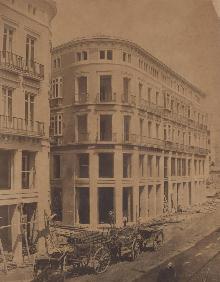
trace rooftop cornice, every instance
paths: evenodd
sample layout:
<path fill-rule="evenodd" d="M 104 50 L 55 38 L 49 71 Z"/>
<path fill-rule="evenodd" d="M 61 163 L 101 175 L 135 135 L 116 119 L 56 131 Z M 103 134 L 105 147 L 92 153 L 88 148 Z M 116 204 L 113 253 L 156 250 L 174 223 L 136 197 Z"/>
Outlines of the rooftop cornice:
<path fill-rule="evenodd" d="M 177 79 L 181 81 L 201 96 L 204 97 L 206 96 L 205 92 L 204 92 L 183 77 L 164 63 L 155 57 L 139 45 L 130 40 L 123 38 L 111 36 L 103 35 L 96 35 L 94 36 L 86 37 L 82 37 L 76 38 L 70 41 L 57 46 L 52 49 L 52 54 L 62 51 L 83 43 L 102 42 L 115 42 L 123 44 L 137 50 L 141 54 L 151 60 L 152 62 L 156 64 L 166 72 L 167 72 L 171 75 L 172 75 Z"/>

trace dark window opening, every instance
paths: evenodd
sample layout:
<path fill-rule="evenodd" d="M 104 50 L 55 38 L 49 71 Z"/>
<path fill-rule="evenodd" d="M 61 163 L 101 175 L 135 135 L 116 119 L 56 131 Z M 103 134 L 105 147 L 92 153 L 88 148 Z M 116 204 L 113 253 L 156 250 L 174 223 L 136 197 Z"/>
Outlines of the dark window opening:
<path fill-rule="evenodd" d="M 60 178 L 61 176 L 61 160 L 60 155 L 54 155 L 53 158 L 53 174 L 54 178 Z"/>
<path fill-rule="evenodd" d="M 102 178 L 113 178 L 114 176 L 114 154 L 112 153 L 100 153 L 99 156 L 99 177 Z"/>
<path fill-rule="evenodd" d="M 83 153 L 84 154 L 79 154 L 78 157 L 78 163 L 79 169 L 78 174 L 80 178 L 88 178 L 89 176 L 89 154 Z"/>

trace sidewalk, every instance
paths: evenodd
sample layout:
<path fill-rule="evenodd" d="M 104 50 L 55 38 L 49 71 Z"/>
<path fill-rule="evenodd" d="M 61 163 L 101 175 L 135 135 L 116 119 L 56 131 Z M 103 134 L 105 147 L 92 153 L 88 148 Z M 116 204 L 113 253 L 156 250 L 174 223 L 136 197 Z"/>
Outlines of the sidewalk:
<path fill-rule="evenodd" d="M 161 251 L 154 253 L 148 252 L 144 253 L 134 262 L 122 262 L 111 266 L 107 272 L 101 275 L 86 275 L 79 277 L 73 277 L 70 281 L 113 281 L 127 281 L 123 279 L 129 277 L 129 281 L 136 280 L 142 271 L 147 271 L 171 257 L 189 248 L 204 237 L 212 232 L 220 226 L 220 203 L 218 202 L 215 209 L 212 208 L 196 207 L 193 212 L 184 212 L 173 219 L 172 221 L 176 223 L 166 223 L 164 227 L 165 237 L 165 244 Z M 9 281 L 11 282 L 15 281 L 20 282 L 31 281 L 32 275 L 32 267 L 28 267 L 24 268 L 20 268 L 10 271 L 8 274 L 0 273 L 0 280 L 5 282 Z M 125 273 L 127 273 L 125 278 Z"/>

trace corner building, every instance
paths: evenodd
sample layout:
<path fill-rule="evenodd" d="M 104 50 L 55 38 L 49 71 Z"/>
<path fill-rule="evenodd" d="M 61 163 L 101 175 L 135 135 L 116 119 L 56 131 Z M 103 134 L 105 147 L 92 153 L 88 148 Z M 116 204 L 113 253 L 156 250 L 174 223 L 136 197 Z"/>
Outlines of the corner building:
<path fill-rule="evenodd" d="M 50 40 L 51 36 L 50 23 L 56 12 L 55 2 L 51 0 L 0 0 L 0 116 L 0 237 L 5 251 L 12 252 L 14 258 L 18 263 L 22 261 L 22 249 L 25 245 L 22 241 L 20 223 L 27 222 L 27 235 L 30 246 L 37 236 L 37 231 L 43 229 L 44 211 L 49 212 L 50 205 L 49 171 L 49 112 L 48 93 L 50 85 L 51 65 L 50 51 L 51 47 Z"/>
<path fill-rule="evenodd" d="M 207 125 L 207 114 L 201 109 L 205 94 L 143 49 L 134 43 L 121 39 L 102 36 L 87 38 L 77 39 L 52 49 L 52 83 L 50 99 L 51 119 L 51 182 L 52 204 L 53 211 L 57 214 L 57 219 L 67 224 L 87 224 L 93 227 L 108 223 L 108 214 L 111 209 L 115 212 L 115 219 L 118 226 L 122 225 L 122 217 L 126 216 L 129 222 L 135 222 L 140 217 L 144 220 L 158 216 L 167 210 L 174 211 L 179 207 L 184 208 L 205 201 L 205 185 L 208 174 L 208 141 L 209 131 Z"/>

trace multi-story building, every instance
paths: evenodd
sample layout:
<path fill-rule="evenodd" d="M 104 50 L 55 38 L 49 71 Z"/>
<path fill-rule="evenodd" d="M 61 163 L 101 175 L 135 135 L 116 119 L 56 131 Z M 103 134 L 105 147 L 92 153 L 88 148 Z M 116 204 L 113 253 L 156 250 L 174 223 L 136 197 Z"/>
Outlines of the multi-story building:
<path fill-rule="evenodd" d="M 29 222 L 27 230 L 30 244 L 36 234 L 37 227 L 43 228 L 43 213 L 49 210 L 49 174 L 48 170 L 49 164 L 49 112 L 48 93 L 50 85 L 51 59 L 50 60 L 51 41 L 50 23 L 56 12 L 56 6 L 53 0 L 0 0 L 0 101 L 0 216 L 0 237 L 5 251 L 13 251 L 15 260 L 20 261 L 22 255 L 21 222 Z"/>
<path fill-rule="evenodd" d="M 52 146 L 51 151 L 51 182 L 53 211 L 57 213 L 57 218 L 67 224 L 88 224 L 92 226 L 108 223 L 110 210 L 114 210 L 116 225 L 121 225 L 123 216 L 127 217 L 129 222 L 134 222 L 140 217 L 144 220 L 161 215 L 166 209 L 175 210 L 205 201 L 205 185 L 208 172 L 208 138 L 207 115 L 202 109 L 202 104 L 205 94 L 200 90 L 136 44 L 126 40 L 102 36 L 74 40 L 53 49 L 52 54 L 52 84 L 50 97 Z"/>

